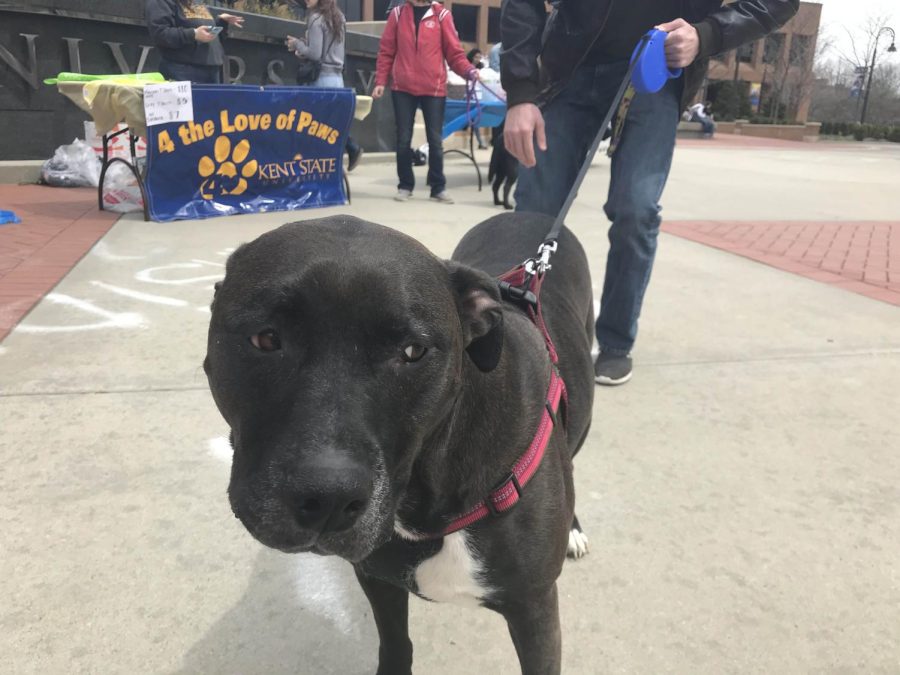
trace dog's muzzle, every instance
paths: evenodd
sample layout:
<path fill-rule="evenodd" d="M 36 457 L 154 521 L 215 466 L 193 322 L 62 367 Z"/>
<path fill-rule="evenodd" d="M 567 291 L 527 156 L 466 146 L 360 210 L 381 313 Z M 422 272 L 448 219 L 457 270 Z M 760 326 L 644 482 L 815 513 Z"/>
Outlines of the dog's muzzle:
<path fill-rule="evenodd" d="M 290 476 L 271 472 L 232 482 L 229 493 L 233 511 L 252 535 L 264 545 L 289 553 L 312 551 L 324 554 L 335 554 L 352 561 L 368 555 L 381 538 L 378 534 L 387 527 L 385 497 L 387 480 L 383 470 L 372 470 L 350 462 L 333 462 L 327 465 L 308 463 L 296 467 Z"/>

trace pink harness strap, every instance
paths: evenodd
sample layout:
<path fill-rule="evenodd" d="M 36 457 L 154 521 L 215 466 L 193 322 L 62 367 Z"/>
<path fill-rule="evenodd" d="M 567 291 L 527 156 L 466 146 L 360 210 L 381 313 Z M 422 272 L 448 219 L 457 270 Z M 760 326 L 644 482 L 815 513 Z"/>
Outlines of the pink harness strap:
<path fill-rule="evenodd" d="M 509 475 L 484 499 L 464 514 L 453 519 L 440 536 L 445 536 L 465 528 L 490 515 L 499 515 L 511 509 L 522 497 L 522 490 L 532 478 L 540 466 L 554 429 L 559 423 L 559 407 L 567 405 L 566 387 L 557 367 L 558 356 L 542 316 L 539 299 L 542 275 L 529 275 L 523 266 L 519 266 L 499 277 L 500 281 L 531 295 L 526 301 L 528 315 L 542 333 L 551 361 L 551 376 L 545 404 L 535 436 L 526 451 L 513 466 Z"/>

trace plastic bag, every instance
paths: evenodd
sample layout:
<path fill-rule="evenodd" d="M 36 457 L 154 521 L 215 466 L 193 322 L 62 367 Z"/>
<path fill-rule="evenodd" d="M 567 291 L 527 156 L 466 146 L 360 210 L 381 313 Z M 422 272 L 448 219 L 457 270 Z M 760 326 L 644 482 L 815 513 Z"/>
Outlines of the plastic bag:
<path fill-rule="evenodd" d="M 122 213 L 126 213 L 143 210 L 144 206 L 142 195 L 136 179 L 130 170 L 120 162 L 115 162 L 109 168 L 104 179 L 103 202 L 104 210 Z"/>
<path fill-rule="evenodd" d="M 17 224 L 21 223 L 21 219 L 17 216 L 15 212 L 6 210 L 0 210 L 0 225 L 11 224 Z"/>
<path fill-rule="evenodd" d="M 57 148 L 53 157 L 45 162 L 42 168 L 42 179 L 45 184 L 60 187 L 98 187 L 101 168 L 101 163 L 91 146 L 83 141 L 77 139 L 71 144 Z"/>
<path fill-rule="evenodd" d="M 421 146 L 413 151 L 413 166 L 425 166 L 428 162 L 428 157 L 429 149 L 427 143 Z"/>

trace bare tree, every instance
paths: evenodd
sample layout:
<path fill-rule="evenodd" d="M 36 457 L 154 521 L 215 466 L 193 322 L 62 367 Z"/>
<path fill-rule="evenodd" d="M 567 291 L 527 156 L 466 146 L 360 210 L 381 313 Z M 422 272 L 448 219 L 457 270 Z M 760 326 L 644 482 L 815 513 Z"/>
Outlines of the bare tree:
<path fill-rule="evenodd" d="M 865 86 L 869 84 L 868 77 L 872 76 L 867 122 L 884 124 L 900 124 L 900 59 L 887 57 L 883 37 L 880 44 L 879 56 L 874 73 L 868 73 L 877 36 L 883 27 L 892 23 L 889 15 L 878 14 L 867 17 L 856 30 L 844 27 L 848 37 L 848 46 L 843 49 L 834 48 L 827 57 L 816 64 L 816 84 L 813 95 L 811 114 L 815 120 L 851 122 L 859 119 Z"/>

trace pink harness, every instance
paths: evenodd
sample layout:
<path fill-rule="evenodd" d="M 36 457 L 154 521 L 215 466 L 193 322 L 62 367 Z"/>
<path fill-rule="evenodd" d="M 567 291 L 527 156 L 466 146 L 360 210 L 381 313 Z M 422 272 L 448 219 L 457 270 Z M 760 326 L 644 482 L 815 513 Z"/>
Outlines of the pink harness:
<path fill-rule="evenodd" d="M 551 376 L 545 403 L 535 436 L 526 451 L 513 466 L 509 474 L 486 497 L 467 512 L 453 519 L 440 536 L 445 536 L 465 528 L 491 515 L 497 516 L 511 509 L 522 497 L 522 490 L 532 478 L 540 466 L 554 429 L 559 423 L 559 411 L 562 406 L 564 415 L 567 402 L 566 388 L 558 369 L 558 356 L 542 316 L 539 298 L 543 275 L 530 273 L 523 264 L 507 272 L 499 277 L 501 292 L 506 298 L 517 302 L 525 307 L 529 317 L 542 333 L 551 361 Z"/>

